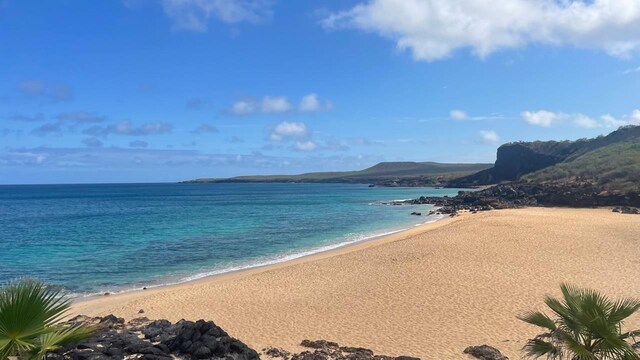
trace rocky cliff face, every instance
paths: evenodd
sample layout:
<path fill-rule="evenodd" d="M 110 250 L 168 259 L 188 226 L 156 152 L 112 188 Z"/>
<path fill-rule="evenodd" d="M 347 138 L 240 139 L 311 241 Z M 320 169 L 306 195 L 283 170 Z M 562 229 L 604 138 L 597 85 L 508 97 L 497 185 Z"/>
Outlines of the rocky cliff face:
<path fill-rule="evenodd" d="M 555 164 L 561 162 L 564 158 L 560 156 L 541 153 L 534 150 L 526 145 L 526 143 L 513 143 L 503 145 L 498 148 L 497 155 L 497 159 L 493 168 L 487 169 L 472 175 L 454 180 L 449 184 L 453 186 L 474 186 L 492 184 L 516 180 L 524 175 L 547 167 Z"/>
<path fill-rule="evenodd" d="M 575 141 L 547 141 L 521 142 L 505 144 L 499 147 L 497 153 L 497 159 L 493 167 L 474 174 L 449 181 L 447 186 L 454 187 L 477 186 L 495 184 L 520 180 L 524 175 L 531 174 L 543 169 L 553 169 L 554 165 L 562 163 L 566 168 L 584 167 L 581 162 L 577 164 L 576 159 L 590 159 L 586 161 L 597 168 L 607 169 L 607 165 L 616 164 L 618 160 L 623 163 L 622 156 L 633 156 L 637 151 L 630 147 L 625 152 L 620 154 L 615 151 L 614 147 L 640 140 L 640 126 L 629 126 L 618 129 L 608 135 L 590 139 L 582 139 Z M 575 179 L 565 179 L 560 172 L 557 183 L 574 181 Z M 582 179 L 585 180 L 592 180 L 598 177 L 599 173 L 595 172 L 589 174 L 592 179 Z M 614 154 L 604 162 L 603 153 Z"/>

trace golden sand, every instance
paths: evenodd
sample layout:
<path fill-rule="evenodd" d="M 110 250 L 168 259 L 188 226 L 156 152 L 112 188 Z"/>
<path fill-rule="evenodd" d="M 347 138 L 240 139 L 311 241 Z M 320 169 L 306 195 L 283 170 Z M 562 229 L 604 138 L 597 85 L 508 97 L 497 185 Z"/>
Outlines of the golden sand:
<path fill-rule="evenodd" d="M 112 313 L 129 319 L 140 316 L 140 308 L 148 318 L 213 320 L 228 332 L 258 350 L 273 345 L 296 351 L 302 339 L 322 339 L 335 341 L 343 345 L 369 348 L 380 354 L 417 356 L 426 359 L 468 359 L 461 351 L 469 345 L 490 344 L 512 359 L 521 358 L 520 350 L 527 339 L 537 333 L 536 329 L 517 320 L 516 316 L 532 309 L 544 309 L 542 301 L 546 294 L 557 295 L 560 282 L 598 289 L 611 296 L 640 296 L 640 216 L 616 214 L 604 209 L 529 208 L 463 215 L 383 238 L 280 264 L 178 285 L 102 297 L 76 303 L 72 312 L 96 316 Z M 627 325 L 640 327 L 640 320 L 635 316 Z"/>

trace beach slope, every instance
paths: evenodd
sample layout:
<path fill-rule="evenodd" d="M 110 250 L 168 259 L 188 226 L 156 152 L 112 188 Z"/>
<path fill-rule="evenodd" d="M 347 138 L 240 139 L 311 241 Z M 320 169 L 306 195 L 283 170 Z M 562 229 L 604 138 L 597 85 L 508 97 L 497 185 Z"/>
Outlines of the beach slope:
<path fill-rule="evenodd" d="M 116 314 L 129 319 L 140 316 L 170 319 L 209 319 L 257 350 L 267 346 L 277 346 L 297 351 L 302 339 L 322 339 L 334 341 L 346 346 L 362 346 L 381 354 L 418 356 L 427 359 L 464 359 L 462 352 L 469 345 L 490 344 L 511 358 L 520 358 L 520 347 L 538 330 L 517 320 L 516 316 L 531 309 L 543 309 L 544 295 L 558 293 L 558 285 L 562 282 L 598 289 L 612 297 L 639 296 L 640 289 L 640 216 L 613 213 L 605 209 L 530 208 L 467 214 L 383 238 L 273 266 L 204 279 L 184 284 L 96 298 L 75 303 L 72 312 L 90 315 Z M 636 316 L 628 323 L 640 328 L 640 319 Z"/>

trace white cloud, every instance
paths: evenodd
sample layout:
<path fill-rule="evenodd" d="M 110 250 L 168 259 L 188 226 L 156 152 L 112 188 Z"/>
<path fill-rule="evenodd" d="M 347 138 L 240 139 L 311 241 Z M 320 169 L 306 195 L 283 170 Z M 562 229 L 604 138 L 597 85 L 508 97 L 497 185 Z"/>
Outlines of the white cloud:
<path fill-rule="evenodd" d="M 431 61 L 446 58 L 458 49 L 470 49 L 476 56 L 483 57 L 500 50 L 523 47 L 531 43 L 558 46 L 568 45 L 583 48 L 601 49 L 614 56 L 625 57 L 640 49 L 640 2 L 636 0 L 560 0 L 512 0 L 506 1 L 484 0 L 366 0 L 348 10 L 334 13 L 325 18 L 322 23 L 327 29 L 354 28 L 375 33 L 395 41 L 399 49 L 411 51 L 415 59 Z"/>
<path fill-rule="evenodd" d="M 317 144 L 310 140 L 306 140 L 308 141 L 298 141 L 295 143 L 295 147 L 297 150 L 304 151 L 312 151 L 316 149 L 317 148 Z"/>
<path fill-rule="evenodd" d="M 463 111 L 458 109 L 455 109 L 450 111 L 450 115 L 449 113 L 451 119 L 457 121 L 463 121 L 469 119 L 469 117 L 467 113 Z"/>
<path fill-rule="evenodd" d="M 271 8 L 271 2 L 264 0 L 162 0 L 162 4 L 165 14 L 171 18 L 175 29 L 181 29 L 200 32 L 208 31 L 208 22 L 213 19 L 220 21 L 224 23 L 232 24 L 244 22 L 257 23 L 264 21 L 270 18 L 272 13 Z"/>
<path fill-rule="evenodd" d="M 491 143 L 494 144 L 499 142 L 500 138 L 496 132 L 492 130 L 481 130 L 479 133 L 482 140 L 487 143 Z"/>
<path fill-rule="evenodd" d="M 333 103 L 326 101 L 322 104 L 317 94 L 311 93 L 312 94 L 305 95 L 302 99 L 299 106 L 299 110 L 305 112 L 314 112 L 326 110 L 329 110 L 333 108 Z"/>
<path fill-rule="evenodd" d="M 525 111 L 521 113 L 523 119 L 530 124 L 545 127 L 550 127 L 554 123 L 561 119 L 564 115 L 560 113 L 556 113 L 544 110 L 541 110 L 532 112 L 530 111 Z"/>
<path fill-rule="evenodd" d="M 277 125 L 271 130 L 269 135 L 269 139 L 273 141 L 283 141 L 287 140 L 296 139 L 302 140 L 309 137 L 309 132 L 305 124 L 300 122 L 291 122 L 283 121 Z"/>
<path fill-rule="evenodd" d="M 596 120 L 582 114 L 576 114 L 573 118 L 573 122 L 576 126 L 589 129 L 596 128 L 600 126 Z"/>
<path fill-rule="evenodd" d="M 246 100 L 240 100 L 235 102 L 228 111 L 228 113 L 236 115 L 248 115 L 258 113 L 282 113 L 296 110 L 286 96 L 264 96 L 261 101 L 254 100 L 250 99 Z M 326 101 L 323 104 L 319 99 L 319 95 L 312 93 L 303 97 L 297 110 L 301 112 L 314 112 L 318 111 L 329 110 L 333 108 L 332 102 Z"/>
<path fill-rule="evenodd" d="M 302 111 L 318 111 L 321 109 L 321 105 L 319 100 L 317 94 L 312 93 L 303 97 L 301 102 L 299 108 Z"/>
<path fill-rule="evenodd" d="M 569 114 L 558 112 L 553 112 L 545 110 L 541 110 L 533 112 L 529 111 L 522 112 L 522 118 L 530 124 L 539 126 L 548 127 L 568 120 L 578 127 L 589 129 L 604 127 L 609 128 L 616 128 L 621 126 L 634 125 L 640 125 L 640 110 L 635 110 L 629 115 L 625 115 L 621 118 L 617 118 L 609 114 L 602 115 L 599 119 L 595 119 L 581 113 Z"/>
<path fill-rule="evenodd" d="M 292 109 L 292 105 L 288 102 L 287 98 L 283 96 L 279 96 L 275 97 L 265 96 L 263 99 L 261 108 L 263 112 L 268 113 L 277 113 L 286 112 Z"/>
<path fill-rule="evenodd" d="M 136 128 L 130 120 L 123 120 L 118 123 L 106 126 L 94 126 L 83 130 L 83 134 L 95 136 L 121 135 L 134 136 L 144 136 L 171 133 L 173 128 L 172 124 L 165 122 L 161 122 L 145 123 Z"/>
<path fill-rule="evenodd" d="M 608 114 L 601 116 L 603 126 L 611 128 L 617 128 L 622 126 L 633 125 L 640 125 L 640 110 L 637 109 L 633 111 L 631 115 L 626 115 L 621 118 L 616 118 Z"/>
<path fill-rule="evenodd" d="M 250 101 L 247 101 L 241 100 L 234 103 L 229 111 L 234 114 L 237 115 L 245 115 L 253 113 L 256 111 L 256 104 Z"/>

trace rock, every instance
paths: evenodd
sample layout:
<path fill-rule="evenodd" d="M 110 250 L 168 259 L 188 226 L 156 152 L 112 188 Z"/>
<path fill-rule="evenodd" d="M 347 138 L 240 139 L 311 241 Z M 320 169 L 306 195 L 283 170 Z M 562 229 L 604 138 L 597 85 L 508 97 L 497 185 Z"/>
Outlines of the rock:
<path fill-rule="evenodd" d="M 339 346 L 337 343 L 323 340 L 319 340 L 313 341 L 305 339 L 301 342 L 301 346 L 305 347 L 318 349 L 329 348 L 338 348 Z"/>
<path fill-rule="evenodd" d="M 490 346 L 486 345 L 482 345 L 478 346 L 473 346 L 467 347 L 464 351 L 465 354 L 468 354 L 476 358 L 483 360 L 508 360 L 508 357 L 502 355 L 500 351 Z"/>
<path fill-rule="evenodd" d="M 313 341 L 309 340 L 305 340 L 300 344 L 303 346 L 314 349 L 314 351 L 305 351 L 291 356 L 291 360 L 421 360 L 418 358 L 406 356 L 393 357 L 382 355 L 375 355 L 373 351 L 365 348 L 357 347 L 340 347 L 338 343 L 322 340 Z"/>
<path fill-rule="evenodd" d="M 271 357 L 278 358 L 282 358 L 286 360 L 290 358 L 291 353 L 283 349 L 275 347 L 271 347 L 263 349 L 263 353 Z"/>
<path fill-rule="evenodd" d="M 420 212 L 411 212 L 410 216 L 411 215 L 420 216 L 423 214 Z"/>
<path fill-rule="evenodd" d="M 141 309 L 137 312 L 140 314 L 144 313 L 145 311 L 142 309 Z"/>
<path fill-rule="evenodd" d="M 144 317 L 134 319 L 125 324 L 124 319 L 109 315 L 102 318 L 77 317 L 67 322 L 68 325 L 87 324 L 99 324 L 98 330 L 92 337 L 77 344 L 72 344 L 62 347 L 47 355 L 47 359 L 54 360 L 82 360 L 123 359 L 169 360 L 174 358 L 193 359 L 206 359 L 255 360 L 259 359 L 258 353 L 237 339 L 229 337 L 227 333 L 212 322 L 201 320 L 195 322 L 182 320 L 175 324 L 165 320 L 152 321 Z"/>

